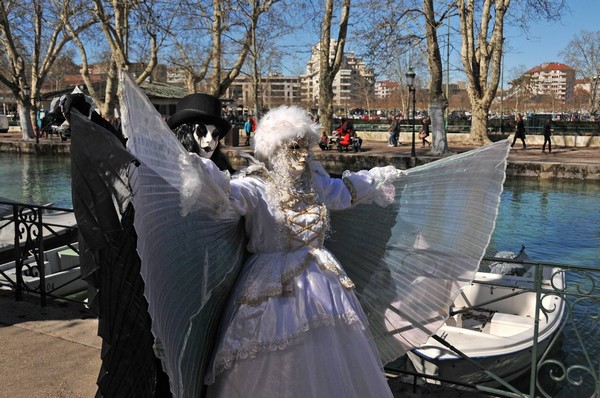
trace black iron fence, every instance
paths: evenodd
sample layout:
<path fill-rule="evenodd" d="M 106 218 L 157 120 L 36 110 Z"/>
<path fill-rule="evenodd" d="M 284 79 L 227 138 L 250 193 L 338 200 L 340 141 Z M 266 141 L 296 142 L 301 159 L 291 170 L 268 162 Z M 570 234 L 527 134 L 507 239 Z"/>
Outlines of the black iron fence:
<path fill-rule="evenodd" d="M 79 268 L 77 236 L 77 227 L 72 209 L 44 206 L 8 201 L 0 201 L 0 288 L 14 290 L 16 300 L 21 300 L 24 294 L 32 294 L 39 295 L 42 306 L 45 306 L 47 297 L 58 297 L 62 292 L 76 290 L 75 285 L 84 286 Z"/>
<path fill-rule="evenodd" d="M 576 121 L 556 120 L 552 122 L 551 127 L 554 133 L 581 135 L 600 135 L 600 121 Z M 514 120 L 506 119 L 501 121 L 498 119 L 489 119 L 487 127 L 489 132 L 512 134 L 515 130 L 515 124 Z M 388 132 L 390 122 L 370 122 L 360 121 L 353 124 L 355 131 L 374 132 Z M 531 117 L 526 121 L 525 128 L 527 134 L 537 134 L 542 135 L 545 119 Z M 471 128 L 470 121 L 449 121 L 446 127 L 447 133 L 469 133 Z M 412 131 L 412 121 L 408 120 L 400 120 L 400 129 L 403 133 Z M 417 131 L 421 131 L 421 120 L 417 119 L 415 124 Z"/>

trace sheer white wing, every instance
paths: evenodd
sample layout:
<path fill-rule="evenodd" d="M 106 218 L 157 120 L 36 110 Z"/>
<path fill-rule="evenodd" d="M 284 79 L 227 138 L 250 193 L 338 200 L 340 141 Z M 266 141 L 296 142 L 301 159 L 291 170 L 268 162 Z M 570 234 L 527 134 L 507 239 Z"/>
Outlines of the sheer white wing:
<path fill-rule="evenodd" d="M 332 233 L 326 244 L 336 256 L 357 287 L 357 293 L 369 320 L 371 329 L 384 363 L 392 361 L 411 349 L 420 345 L 442 325 L 448 315 L 449 307 L 461 289 L 472 281 L 493 232 L 505 176 L 506 160 L 509 147 L 506 140 L 488 146 L 411 169 L 395 183 L 395 202 L 384 209 L 374 204 L 361 205 L 351 210 L 331 213 Z"/>
<path fill-rule="evenodd" d="M 132 202 L 136 211 L 135 226 L 138 237 L 138 252 L 141 259 L 141 272 L 145 285 L 145 295 L 148 301 L 157 353 L 170 380 L 172 394 L 177 397 L 197 397 L 202 395 L 204 370 L 208 361 L 221 308 L 242 262 L 244 251 L 244 232 L 240 217 L 228 206 L 227 191 L 229 179 L 209 162 L 205 164 L 196 156 L 187 153 L 150 102 L 128 74 L 123 73 L 121 91 L 121 105 L 122 125 L 127 139 L 127 147 L 141 164 L 131 170 L 130 181 L 133 193 Z"/>

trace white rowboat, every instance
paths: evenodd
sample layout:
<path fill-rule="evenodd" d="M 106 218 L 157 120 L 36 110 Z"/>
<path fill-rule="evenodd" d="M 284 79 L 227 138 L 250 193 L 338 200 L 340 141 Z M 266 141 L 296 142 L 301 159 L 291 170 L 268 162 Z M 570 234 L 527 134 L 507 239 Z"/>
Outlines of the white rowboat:
<path fill-rule="evenodd" d="M 75 251 L 67 246 L 63 246 L 55 249 L 45 251 L 43 255 L 44 263 L 46 293 L 61 297 L 80 292 L 86 289 L 87 283 L 81 279 L 81 270 L 79 264 L 79 256 Z M 23 274 L 23 279 L 28 289 L 33 290 L 39 289 L 40 281 L 39 271 L 33 255 L 24 261 Z M 15 262 L 13 261 L 0 265 L 0 289 L 12 289 L 13 287 L 9 280 L 16 282 L 17 277 L 16 272 Z M 77 242 L 71 246 L 77 248 Z"/>
<path fill-rule="evenodd" d="M 438 377 L 447 380 L 496 387 L 500 384 L 481 369 L 487 369 L 508 382 L 524 374 L 531 367 L 534 336 L 536 301 L 536 292 L 524 289 L 535 289 L 534 278 L 535 266 L 520 276 L 483 272 L 477 272 L 473 283 L 462 290 L 451 308 L 451 316 L 435 334 L 470 358 L 465 359 L 432 337 L 420 347 L 409 352 L 408 356 L 417 372 Z M 564 289 L 565 283 L 564 272 L 550 267 L 544 267 L 542 287 L 544 291 L 541 302 L 547 313 L 541 312 L 538 318 L 538 358 L 542 355 L 562 322 L 565 304 L 561 296 L 547 293 Z M 442 384 L 439 380 L 426 378 L 427 383 Z"/>

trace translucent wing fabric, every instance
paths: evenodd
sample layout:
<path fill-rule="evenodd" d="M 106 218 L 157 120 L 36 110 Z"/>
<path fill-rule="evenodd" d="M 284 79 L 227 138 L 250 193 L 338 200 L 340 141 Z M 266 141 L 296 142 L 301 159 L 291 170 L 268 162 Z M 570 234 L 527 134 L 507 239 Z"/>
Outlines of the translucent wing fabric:
<path fill-rule="evenodd" d="M 125 72 L 122 78 L 121 108 L 123 130 L 128 139 L 127 147 L 141 164 L 131 172 L 130 181 L 133 193 L 132 201 L 136 212 L 135 227 L 138 237 L 138 252 L 141 259 L 141 273 L 145 283 L 145 293 L 149 306 L 148 311 L 152 320 L 152 331 L 156 339 L 156 350 L 170 379 L 172 395 L 179 397 L 198 397 L 203 395 L 203 375 L 209 358 L 221 308 L 242 261 L 244 237 L 240 218 L 223 205 L 225 196 L 222 190 L 204 174 L 199 163 L 186 152 L 143 93 Z"/>
<path fill-rule="evenodd" d="M 395 203 L 385 208 L 374 205 L 361 205 L 351 210 L 331 214 L 332 234 L 325 244 L 337 257 L 357 287 L 357 293 L 370 322 L 370 327 L 384 363 L 392 361 L 411 349 L 420 345 L 441 326 L 448 315 L 449 307 L 460 290 L 472 281 L 493 232 L 505 176 L 506 160 L 509 148 L 507 140 L 408 170 L 394 185 L 396 190 Z"/>

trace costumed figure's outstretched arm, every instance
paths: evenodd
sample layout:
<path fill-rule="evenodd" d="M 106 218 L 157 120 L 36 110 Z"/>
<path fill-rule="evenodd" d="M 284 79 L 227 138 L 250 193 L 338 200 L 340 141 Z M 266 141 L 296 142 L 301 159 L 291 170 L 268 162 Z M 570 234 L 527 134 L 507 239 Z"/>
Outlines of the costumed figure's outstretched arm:
<path fill-rule="evenodd" d="M 169 378 L 173 395 L 180 397 L 198 397 L 204 394 L 203 376 L 209 359 L 221 309 L 241 265 L 244 254 L 244 232 L 241 218 L 229 201 L 230 180 L 211 161 L 187 152 L 173 134 L 142 91 L 127 74 L 122 73 L 121 108 L 123 130 L 128 140 L 126 146 L 139 162 L 139 166 L 130 169 L 130 184 L 132 188 L 132 202 L 136 212 L 135 227 L 138 237 L 137 249 L 141 259 L 141 272 L 145 285 L 145 295 L 148 300 L 156 351 Z"/>
<path fill-rule="evenodd" d="M 392 166 L 376 167 L 369 170 L 362 170 L 358 172 L 345 171 L 341 178 L 331 178 L 329 174 L 325 171 L 321 164 L 315 161 L 310 165 L 313 171 L 314 179 L 320 193 L 321 198 L 326 204 L 328 209 L 332 211 L 343 210 L 362 204 L 375 204 L 382 207 L 392 204 L 395 198 L 395 188 L 394 183 L 398 181 L 403 174 L 403 171 L 397 169 Z"/>

